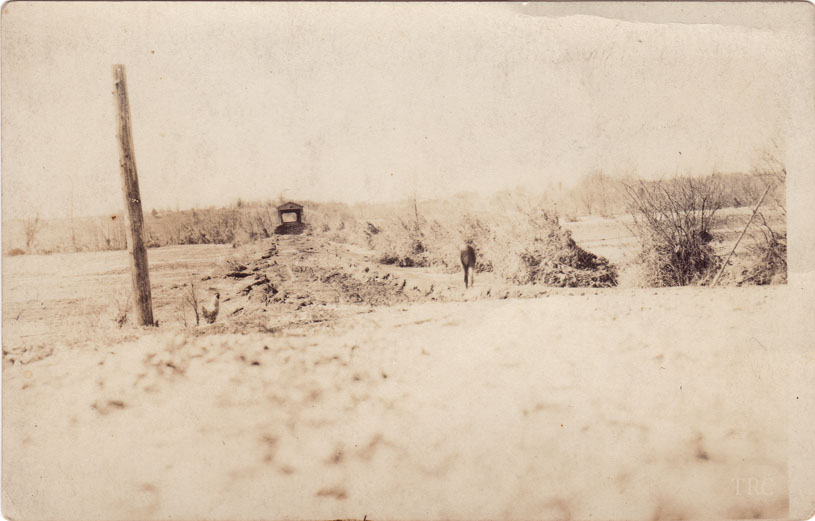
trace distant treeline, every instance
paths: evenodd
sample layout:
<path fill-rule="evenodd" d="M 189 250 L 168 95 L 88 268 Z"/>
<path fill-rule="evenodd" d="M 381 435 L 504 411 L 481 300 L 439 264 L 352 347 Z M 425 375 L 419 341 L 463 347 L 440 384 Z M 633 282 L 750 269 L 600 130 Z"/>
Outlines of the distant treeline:
<path fill-rule="evenodd" d="M 608 217 L 628 213 L 631 203 L 624 186 L 642 180 L 634 178 L 614 178 L 597 171 L 582 177 L 574 187 L 565 188 L 561 185 L 550 185 L 543 193 L 535 194 L 522 189 L 500 192 L 486 198 L 467 192 L 445 200 L 414 200 L 407 196 L 403 203 L 377 204 L 352 204 L 297 201 L 305 205 L 304 219 L 316 233 L 331 231 L 335 235 L 352 222 L 377 221 L 397 217 L 405 219 L 430 216 L 443 222 L 447 215 L 475 212 L 487 217 L 500 214 L 507 206 L 520 207 L 540 206 L 550 208 L 567 220 L 574 220 L 581 216 L 596 215 Z M 283 201 L 273 200 L 249 202 L 239 200 L 229 206 L 187 210 L 145 210 L 146 240 L 148 247 L 193 244 L 241 244 L 272 236 L 279 221 L 276 207 Z M 116 250 L 127 248 L 122 215 L 49 220 L 31 219 L 4 223 L 3 252 L 9 254 Z M 785 202 L 785 182 L 778 182 L 774 174 L 753 174 L 734 173 L 709 175 L 717 184 L 722 207 L 740 207 L 754 205 L 768 183 L 774 186 L 767 200 L 783 206 Z M 661 181 L 643 181 L 647 183 L 657 183 Z"/>
<path fill-rule="evenodd" d="M 625 187 L 642 182 L 654 186 L 660 183 L 670 182 L 671 178 L 644 181 L 638 178 L 614 178 L 599 172 L 593 172 L 583 177 L 574 187 L 567 190 L 560 190 L 554 187 L 546 192 L 546 197 L 556 204 L 567 219 L 580 216 L 597 215 L 608 217 L 628 213 L 632 202 Z M 722 208 L 751 206 L 755 204 L 767 186 L 772 184 L 773 188 L 767 199 L 785 207 L 785 183 L 777 172 L 771 173 L 718 173 L 707 176 L 717 184 Z"/>

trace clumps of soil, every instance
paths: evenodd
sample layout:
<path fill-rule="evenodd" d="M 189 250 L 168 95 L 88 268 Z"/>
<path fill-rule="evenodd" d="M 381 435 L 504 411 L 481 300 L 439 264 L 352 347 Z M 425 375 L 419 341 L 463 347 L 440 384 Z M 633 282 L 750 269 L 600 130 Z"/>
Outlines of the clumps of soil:
<path fill-rule="evenodd" d="M 373 224 L 367 221 L 366 226 L 366 233 L 369 235 L 375 235 L 380 233 L 380 229 L 378 228 Z"/>
<path fill-rule="evenodd" d="M 315 495 L 319 497 L 327 497 L 332 498 L 338 500 L 345 500 L 347 496 L 346 490 L 342 486 L 336 486 L 332 487 L 327 487 L 319 490 Z"/>
<path fill-rule="evenodd" d="M 143 363 L 147 374 L 153 374 L 163 378 L 170 378 L 184 375 L 189 364 L 190 357 L 184 350 L 174 345 L 168 345 L 166 349 L 151 353 L 146 354 Z"/>
<path fill-rule="evenodd" d="M 380 257 L 379 262 L 384 265 L 394 265 L 400 267 L 425 267 L 429 265 L 426 259 L 419 254 L 413 254 L 399 255 L 391 253 L 386 253 Z"/>
<path fill-rule="evenodd" d="M 98 400 L 92 404 L 91 408 L 95 410 L 102 415 L 106 415 L 112 412 L 117 410 L 121 410 L 125 408 L 125 403 L 120 400 Z"/>
<path fill-rule="evenodd" d="M 222 302 L 229 321 L 216 324 L 216 329 L 228 329 L 235 327 L 273 331 L 286 327 L 330 321 L 337 316 L 336 306 L 357 305 L 385 305 L 415 300 L 405 293 L 406 281 L 376 269 L 376 264 L 350 256 L 343 245 L 305 235 L 291 237 L 279 237 L 266 242 L 261 254 L 254 259 L 244 258 L 239 262 L 231 261 L 214 277 L 221 279 Z"/>
<path fill-rule="evenodd" d="M 13 364 L 27 364 L 41 360 L 51 356 L 54 352 L 54 347 L 52 343 L 48 345 L 24 345 L 8 347 L 4 347 L 2 352 L 4 361 Z"/>
<path fill-rule="evenodd" d="M 270 297 L 275 297 L 279 292 L 275 285 L 269 280 L 267 276 L 261 273 L 255 275 L 253 281 L 243 288 L 240 292 L 241 295 L 260 294 L 264 295 L 263 302 L 267 303 Z M 264 290 L 261 292 L 255 292 L 254 290 L 259 287 Z"/>
<path fill-rule="evenodd" d="M 399 298 L 405 283 L 385 274 L 359 270 L 359 273 L 353 273 L 346 268 L 335 266 L 305 265 L 292 265 L 282 262 L 262 262 L 267 259 L 260 259 L 251 269 L 254 273 L 250 282 L 239 289 L 239 295 L 248 297 L 249 301 L 265 305 L 277 304 L 295 304 L 299 308 L 315 305 L 336 304 L 360 304 L 381 305 L 407 299 Z"/>
<path fill-rule="evenodd" d="M 133 382 L 133 387 L 147 392 L 158 392 L 165 384 L 186 378 L 187 372 L 192 361 L 209 355 L 208 348 L 203 344 L 194 342 L 191 338 L 181 334 L 161 337 L 143 337 L 140 341 L 144 349 L 141 359 L 141 364 L 136 366 L 140 369 Z"/>

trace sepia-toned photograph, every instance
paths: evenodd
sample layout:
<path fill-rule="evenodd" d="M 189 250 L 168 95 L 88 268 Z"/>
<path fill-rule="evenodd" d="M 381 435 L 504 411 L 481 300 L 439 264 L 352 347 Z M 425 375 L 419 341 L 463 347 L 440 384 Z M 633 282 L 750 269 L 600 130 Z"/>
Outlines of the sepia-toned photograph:
<path fill-rule="evenodd" d="M 18 2 L 2 6 L 2 514 L 9 520 L 243 520 L 480 521 L 807 519 L 815 514 L 815 7 L 809 2 Z"/>

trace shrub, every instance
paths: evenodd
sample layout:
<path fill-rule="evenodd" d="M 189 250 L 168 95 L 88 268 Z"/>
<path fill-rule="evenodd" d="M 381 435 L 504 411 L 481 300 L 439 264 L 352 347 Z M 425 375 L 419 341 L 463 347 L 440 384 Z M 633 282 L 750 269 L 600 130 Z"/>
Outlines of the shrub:
<path fill-rule="evenodd" d="M 641 241 L 641 250 L 636 260 L 643 265 L 643 283 L 648 286 L 678 286 L 706 282 L 713 276 L 721 261 L 715 254 L 710 243 L 713 239 L 712 230 L 716 220 L 716 214 L 722 205 L 722 187 L 717 175 L 703 178 L 682 177 L 654 182 L 641 181 L 624 184 L 629 200 L 629 210 L 634 220 L 634 232 Z"/>
<path fill-rule="evenodd" d="M 775 232 L 769 225 L 765 216 L 759 211 L 758 216 L 763 220 L 757 236 L 755 236 L 755 244 L 747 248 L 750 258 L 750 265 L 742 271 L 739 285 L 748 284 L 766 285 L 771 284 L 783 284 L 787 282 L 787 243 L 786 232 Z"/>
<path fill-rule="evenodd" d="M 113 296 L 113 301 L 116 309 L 113 321 L 121 328 L 127 323 L 129 314 L 132 308 L 133 301 L 131 292 L 120 293 Z"/>
<path fill-rule="evenodd" d="M 392 229 L 387 230 L 377 229 L 377 233 L 372 232 L 370 222 L 369 227 L 366 231 L 371 248 L 382 252 L 379 259 L 382 264 L 395 264 L 401 267 L 424 267 L 432 264 L 429 260 L 430 255 L 425 245 L 425 237 L 418 222 L 409 222 L 399 217 Z"/>
<path fill-rule="evenodd" d="M 528 214 L 529 231 L 521 236 L 531 236 L 531 240 L 522 244 L 511 254 L 507 263 L 503 263 L 499 271 L 500 276 L 510 282 L 524 284 L 541 284 L 559 287 L 612 287 L 617 285 L 617 273 L 615 267 L 609 263 L 607 259 L 595 255 L 579 247 L 573 239 L 570 231 L 560 227 L 558 216 L 551 210 L 538 208 Z"/>

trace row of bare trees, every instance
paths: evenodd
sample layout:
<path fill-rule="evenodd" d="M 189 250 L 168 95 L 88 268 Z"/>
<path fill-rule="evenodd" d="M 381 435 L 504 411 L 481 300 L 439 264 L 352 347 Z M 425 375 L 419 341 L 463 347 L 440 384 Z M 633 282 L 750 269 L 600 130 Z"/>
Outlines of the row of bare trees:
<path fill-rule="evenodd" d="M 626 186 L 639 185 L 664 184 L 659 180 L 644 180 L 632 177 L 612 177 L 597 169 L 580 178 L 576 185 L 570 189 L 549 189 L 550 196 L 566 214 L 585 216 L 596 215 L 608 217 L 627 213 L 630 205 L 630 194 Z M 721 207 L 746 207 L 754 204 L 768 183 L 776 183 L 781 173 L 777 166 L 772 168 L 750 173 L 717 173 L 713 174 L 719 181 L 719 194 Z M 779 203 L 783 204 L 784 193 L 775 193 L 780 199 Z"/>

